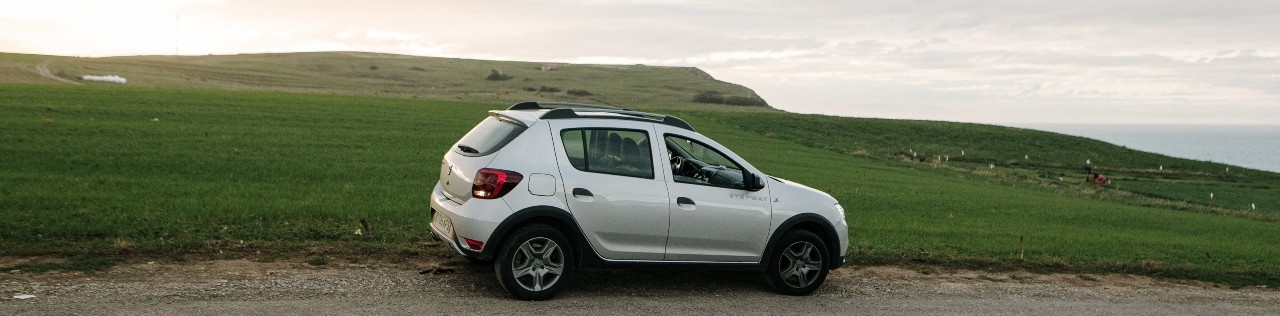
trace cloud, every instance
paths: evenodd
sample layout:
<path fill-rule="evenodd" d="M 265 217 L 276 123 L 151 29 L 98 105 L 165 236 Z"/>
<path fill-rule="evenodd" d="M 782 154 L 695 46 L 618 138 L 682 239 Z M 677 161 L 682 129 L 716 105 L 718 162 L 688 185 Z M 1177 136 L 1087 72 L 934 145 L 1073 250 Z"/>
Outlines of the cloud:
<path fill-rule="evenodd" d="M 366 39 L 377 40 L 410 41 L 415 40 L 420 36 L 405 33 L 370 29 L 364 32 L 364 36 Z"/>

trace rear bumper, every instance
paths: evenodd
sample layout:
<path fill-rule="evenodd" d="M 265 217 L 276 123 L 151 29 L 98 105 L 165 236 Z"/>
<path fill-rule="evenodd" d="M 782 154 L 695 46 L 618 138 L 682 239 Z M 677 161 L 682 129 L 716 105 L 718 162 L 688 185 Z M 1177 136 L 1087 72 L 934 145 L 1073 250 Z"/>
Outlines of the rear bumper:
<path fill-rule="evenodd" d="M 454 239 L 446 233 L 442 232 L 435 220 L 435 216 L 437 216 L 437 211 L 433 208 L 431 211 L 431 218 L 433 219 L 429 226 L 431 235 L 435 239 L 444 243 L 457 252 L 465 256 L 468 255 Z"/>
<path fill-rule="evenodd" d="M 455 202 L 444 195 L 438 183 L 432 193 L 430 202 L 431 212 L 430 233 L 432 237 L 443 242 L 463 256 L 485 260 L 493 253 L 486 248 L 491 248 L 488 240 L 492 235 L 499 221 L 510 213 L 508 206 L 500 200 L 488 200 L 472 199 L 463 204 Z M 463 238 L 484 243 L 485 247 L 478 249 L 472 249 L 463 243 Z"/>

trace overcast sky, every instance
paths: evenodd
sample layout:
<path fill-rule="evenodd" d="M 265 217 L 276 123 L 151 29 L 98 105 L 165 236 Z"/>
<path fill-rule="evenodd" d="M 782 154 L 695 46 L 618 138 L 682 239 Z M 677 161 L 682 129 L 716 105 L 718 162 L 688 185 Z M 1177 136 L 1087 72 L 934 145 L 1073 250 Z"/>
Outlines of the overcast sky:
<path fill-rule="evenodd" d="M 10 30 L 0 33 L 0 51 L 73 56 L 172 55 L 177 45 L 183 55 L 350 50 L 428 56 L 580 63 L 635 64 L 700 67 L 719 79 L 751 87 L 775 107 L 794 112 L 866 117 L 901 118 L 1008 124 L 1050 123 L 1280 124 L 1280 0 L 1210 1 L 1025 1 L 838 1 L 834 0 L 724 1 L 663 0 L 655 1 L 597 1 L 593 0 L 509 1 L 336 0 L 322 1 L 228 0 L 154 0 L 136 1 L 0 0 L 0 24 Z"/>

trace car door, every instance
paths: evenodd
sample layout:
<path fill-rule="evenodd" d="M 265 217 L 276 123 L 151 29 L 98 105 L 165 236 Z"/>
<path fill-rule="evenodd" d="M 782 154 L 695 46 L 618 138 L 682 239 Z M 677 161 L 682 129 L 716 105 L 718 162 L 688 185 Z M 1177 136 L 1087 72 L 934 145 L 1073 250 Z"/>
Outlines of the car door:
<path fill-rule="evenodd" d="M 664 178 L 659 174 L 661 163 L 653 159 L 657 154 L 652 123 L 610 120 L 608 126 L 603 126 L 596 120 L 553 120 L 550 125 L 555 134 L 558 164 L 562 177 L 568 207 L 594 250 L 606 260 L 660 260 L 664 257 L 669 221 L 669 209 Z"/>
<path fill-rule="evenodd" d="M 686 130 L 659 125 L 655 127 L 661 136 L 661 154 L 669 163 L 662 167 L 667 174 L 668 202 L 670 206 L 670 229 L 665 260 L 672 261 L 739 262 L 759 262 L 769 234 L 770 210 L 769 191 L 767 187 L 756 192 L 742 189 L 743 169 L 759 174 L 739 157 L 708 138 Z M 681 165 L 674 165 L 673 157 L 680 157 Z"/>

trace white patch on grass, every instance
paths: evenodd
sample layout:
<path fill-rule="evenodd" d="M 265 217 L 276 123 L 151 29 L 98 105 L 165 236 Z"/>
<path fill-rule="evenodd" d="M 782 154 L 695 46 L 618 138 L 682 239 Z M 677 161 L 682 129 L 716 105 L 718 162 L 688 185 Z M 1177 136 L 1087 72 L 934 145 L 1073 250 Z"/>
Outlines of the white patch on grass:
<path fill-rule="evenodd" d="M 124 84 L 128 81 L 124 78 L 116 75 L 105 75 L 101 76 L 95 75 L 84 75 L 79 79 L 86 81 L 92 81 L 113 83 Z"/>

